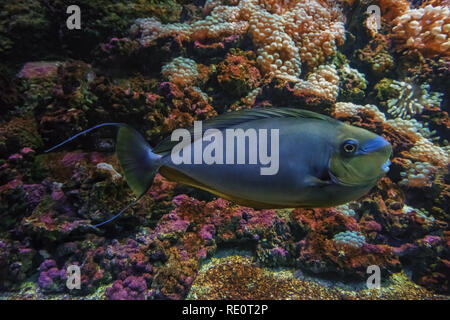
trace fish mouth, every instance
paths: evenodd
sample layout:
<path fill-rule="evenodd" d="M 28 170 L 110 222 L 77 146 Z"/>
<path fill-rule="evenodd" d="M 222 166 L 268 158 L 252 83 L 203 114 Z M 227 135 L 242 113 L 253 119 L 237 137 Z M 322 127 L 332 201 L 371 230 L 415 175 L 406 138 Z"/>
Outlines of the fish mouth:
<path fill-rule="evenodd" d="M 389 172 L 391 163 L 392 162 L 389 159 L 381 166 L 381 170 L 385 173 Z"/>
<path fill-rule="evenodd" d="M 359 150 L 360 154 L 368 154 L 377 152 L 378 153 L 385 153 L 387 157 L 387 159 L 381 166 L 381 170 L 385 175 L 390 169 L 391 162 L 389 158 L 389 157 L 392 152 L 392 148 L 390 144 L 387 140 L 380 136 L 377 136 L 377 137 L 370 140 L 363 146 L 362 147 L 360 151 Z"/>
<path fill-rule="evenodd" d="M 357 155 L 365 154 L 369 154 L 380 150 L 385 148 L 390 147 L 390 146 L 389 142 L 382 137 L 381 136 L 377 136 L 367 142 L 358 150 Z"/>

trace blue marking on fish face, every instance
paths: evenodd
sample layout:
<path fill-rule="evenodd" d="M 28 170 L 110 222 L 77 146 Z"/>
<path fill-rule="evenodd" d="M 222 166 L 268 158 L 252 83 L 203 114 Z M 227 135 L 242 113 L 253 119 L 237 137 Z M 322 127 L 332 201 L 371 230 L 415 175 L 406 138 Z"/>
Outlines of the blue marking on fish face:
<path fill-rule="evenodd" d="M 376 136 L 378 137 L 372 139 L 368 141 L 363 145 L 362 145 L 356 153 L 357 155 L 364 154 L 368 154 L 378 150 L 390 144 L 384 138 L 380 136 Z"/>

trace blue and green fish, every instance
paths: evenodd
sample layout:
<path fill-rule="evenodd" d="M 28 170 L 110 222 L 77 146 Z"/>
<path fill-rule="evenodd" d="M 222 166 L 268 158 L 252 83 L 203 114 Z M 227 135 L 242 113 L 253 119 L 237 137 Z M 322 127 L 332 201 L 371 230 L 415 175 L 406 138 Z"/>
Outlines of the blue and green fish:
<path fill-rule="evenodd" d="M 169 180 L 204 190 L 241 205 L 261 209 L 307 207 L 311 208 L 336 206 L 357 199 L 367 193 L 389 169 L 392 146 L 382 137 L 364 129 L 349 125 L 324 115 L 305 110 L 286 108 L 276 108 L 264 109 L 257 108 L 226 113 L 214 119 L 203 122 L 202 131 L 214 128 L 226 136 L 225 131 L 231 129 L 277 130 L 279 160 L 277 174 L 262 175 L 259 166 L 252 164 L 212 164 L 174 163 L 171 150 L 180 143 L 167 138 L 153 149 L 138 132 L 128 125 L 121 123 L 104 123 L 84 131 L 48 150 L 50 151 L 81 135 L 103 126 L 118 126 L 116 152 L 127 182 L 137 197 L 136 201 L 132 203 L 110 219 L 93 227 L 97 227 L 116 218 L 140 199 L 150 187 L 157 172 Z M 255 148 L 248 142 L 245 146 L 248 153 Z M 202 150 L 208 147 L 208 143 L 202 143 Z M 195 144 L 195 137 L 190 143 Z"/>

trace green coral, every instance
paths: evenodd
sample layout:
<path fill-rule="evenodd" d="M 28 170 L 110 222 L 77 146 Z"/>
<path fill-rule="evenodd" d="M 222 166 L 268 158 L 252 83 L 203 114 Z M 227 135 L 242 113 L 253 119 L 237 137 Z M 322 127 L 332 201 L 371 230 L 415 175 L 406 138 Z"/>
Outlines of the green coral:
<path fill-rule="evenodd" d="M 392 86 L 394 80 L 386 78 L 384 78 L 376 84 L 374 88 L 374 90 L 376 97 L 379 101 L 386 101 L 390 99 L 394 98 L 397 96 L 397 92 Z"/>

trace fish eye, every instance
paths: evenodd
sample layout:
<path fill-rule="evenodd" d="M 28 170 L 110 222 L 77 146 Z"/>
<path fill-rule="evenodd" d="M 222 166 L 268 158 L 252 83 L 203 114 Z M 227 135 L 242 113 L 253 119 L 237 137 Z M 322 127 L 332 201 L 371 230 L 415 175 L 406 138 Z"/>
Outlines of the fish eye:
<path fill-rule="evenodd" d="M 342 145 L 342 151 L 347 154 L 352 154 L 357 150 L 358 146 L 358 145 L 357 141 L 349 139 L 349 140 L 344 141 L 344 142 Z"/>

